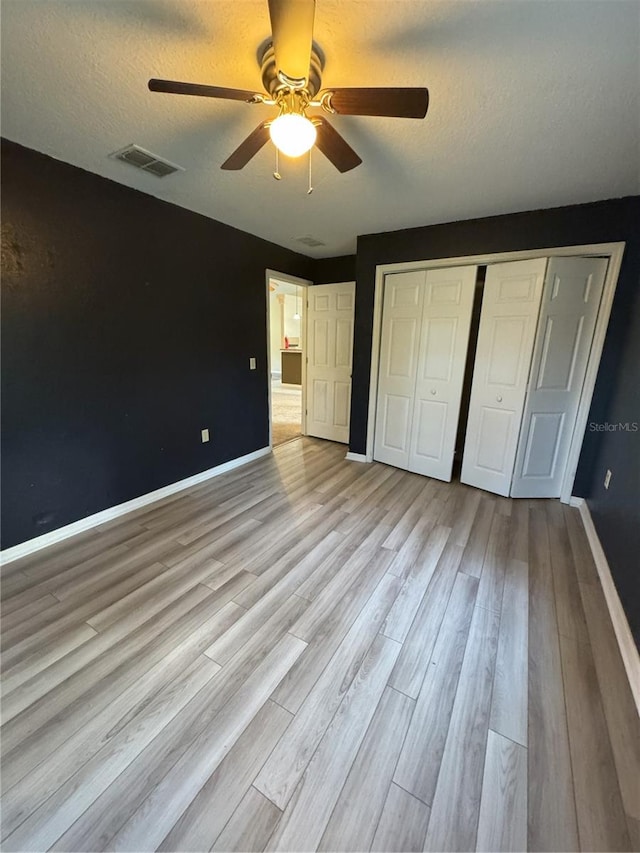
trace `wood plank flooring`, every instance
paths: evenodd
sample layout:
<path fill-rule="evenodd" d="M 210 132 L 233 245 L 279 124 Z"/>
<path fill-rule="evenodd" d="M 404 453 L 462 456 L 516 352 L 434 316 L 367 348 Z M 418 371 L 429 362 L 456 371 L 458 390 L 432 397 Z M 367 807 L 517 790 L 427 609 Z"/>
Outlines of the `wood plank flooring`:
<path fill-rule="evenodd" d="M 2 578 L 2 850 L 79 851 L 121 850 L 214 851 L 633 850 L 640 840 L 640 725 L 578 512 L 553 501 L 501 500 L 458 483 L 444 484 L 382 465 L 347 462 L 343 445 L 302 438 L 278 447 L 272 455 L 4 567 Z"/>

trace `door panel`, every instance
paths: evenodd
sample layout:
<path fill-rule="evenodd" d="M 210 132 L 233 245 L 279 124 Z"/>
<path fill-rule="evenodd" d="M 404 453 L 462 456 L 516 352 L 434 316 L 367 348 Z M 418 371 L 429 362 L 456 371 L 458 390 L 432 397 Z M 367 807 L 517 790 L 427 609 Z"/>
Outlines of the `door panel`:
<path fill-rule="evenodd" d="M 374 454 L 375 459 L 415 472 L 445 480 L 451 480 L 451 474 L 477 270 L 476 266 L 434 270 L 419 270 L 385 276 L 385 284 Z"/>
<path fill-rule="evenodd" d="M 422 288 L 425 278 L 425 271 L 414 271 L 405 273 L 393 274 L 386 277 L 385 282 L 385 294 L 386 288 L 390 288 L 389 293 L 389 308 L 414 308 L 418 309 L 421 305 L 423 296 Z"/>
<path fill-rule="evenodd" d="M 456 438 L 477 272 L 477 266 L 429 270 L 426 275 L 412 423 L 413 428 L 409 458 L 409 470 L 446 481 L 451 480 Z"/>
<path fill-rule="evenodd" d="M 413 380 L 415 373 L 416 346 L 417 340 L 418 323 L 417 319 L 403 319 L 391 318 L 389 328 L 389 341 L 386 373 L 387 377 L 403 378 Z"/>
<path fill-rule="evenodd" d="M 511 493 L 515 497 L 559 497 L 570 443 L 578 407 L 606 273 L 607 260 L 598 258 L 553 258 L 549 262 L 543 294 L 539 328 L 534 350 L 529 393 L 526 401 Z"/>
<path fill-rule="evenodd" d="M 418 422 L 415 452 L 416 456 L 425 459 L 433 459 L 438 460 L 442 458 L 446 427 L 448 406 L 446 403 L 427 400 L 422 400 L 419 404 L 420 408 Z"/>
<path fill-rule="evenodd" d="M 584 316 L 574 317 L 553 317 L 547 316 L 544 331 L 544 336 L 540 361 L 535 377 L 534 386 L 536 390 L 569 390 L 573 384 L 573 378 L 584 325 Z"/>
<path fill-rule="evenodd" d="M 412 407 L 415 390 L 420 326 L 426 274 L 424 270 L 390 274 L 385 277 L 382 330 L 374 447 L 374 459 L 405 469 L 409 468 L 409 453 Z"/>
<path fill-rule="evenodd" d="M 507 496 L 510 491 L 536 330 L 547 258 L 490 265 L 487 269 L 475 362 L 461 477 L 461 482 Z"/>
<path fill-rule="evenodd" d="M 477 468 L 503 476 L 506 466 L 506 453 L 509 436 L 513 429 L 514 418 L 516 414 L 513 410 L 501 409 L 484 406 L 480 413 L 480 421 L 478 429 L 477 452 Z"/>
<path fill-rule="evenodd" d="M 521 343 L 528 338 L 527 333 L 531 325 L 531 317 L 498 317 L 493 320 L 491 335 L 491 342 L 486 363 L 487 372 L 485 380 L 488 384 L 505 388 L 517 388 L 526 379 L 525 372 L 530 363 L 530 353 L 526 352 Z"/>
<path fill-rule="evenodd" d="M 311 351 L 313 362 L 316 367 L 327 367 L 329 364 L 329 356 L 330 334 L 328 321 L 324 319 L 313 319 L 312 336 L 313 345 Z"/>
<path fill-rule="evenodd" d="M 329 422 L 328 417 L 327 394 L 327 381 L 315 379 L 311 383 L 311 389 L 310 402 L 314 415 L 314 423 L 321 424 L 326 427 Z"/>
<path fill-rule="evenodd" d="M 342 368 L 351 371 L 352 359 L 353 331 L 353 319 L 351 317 L 347 319 L 337 319 L 336 324 L 336 352 L 335 367 Z M 346 308 L 338 310 L 350 310 Z"/>
<path fill-rule="evenodd" d="M 456 317 L 448 318 L 427 320 L 424 331 L 426 338 L 424 357 L 422 368 L 422 380 L 440 380 L 444 382 L 450 381 L 453 366 L 454 348 L 458 323 Z"/>
<path fill-rule="evenodd" d="M 408 446 L 410 426 L 409 417 L 411 406 L 411 398 L 388 394 L 385 400 L 385 406 L 382 426 L 383 430 L 383 450 L 405 452 Z"/>
<path fill-rule="evenodd" d="M 527 477 L 542 477 L 546 478 L 552 476 L 555 468 L 564 419 L 564 413 L 533 413 L 527 433 L 524 437 L 526 442 L 524 452 L 523 471 Z"/>
<path fill-rule="evenodd" d="M 355 282 L 321 285 L 308 288 L 308 339 L 307 349 L 309 356 L 307 370 L 307 434 L 344 443 L 348 443 L 351 387 L 351 377 L 355 299 Z"/>
<path fill-rule="evenodd" d="M 334 384 L 334 424 L 338 427 L 342 427 L 348 429 L 349 425 L 350 407 L 350 395 L 351 387 L 350 382 L 336 381 Z"/>

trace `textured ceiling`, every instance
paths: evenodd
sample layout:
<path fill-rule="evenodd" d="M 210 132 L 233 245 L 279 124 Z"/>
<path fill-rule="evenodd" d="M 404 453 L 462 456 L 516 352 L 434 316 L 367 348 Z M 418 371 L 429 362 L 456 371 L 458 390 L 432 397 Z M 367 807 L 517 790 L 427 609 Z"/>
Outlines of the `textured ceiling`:
<path fill-rule="evenodd" d="M 307 162 L 281 161 L 282 182 L 273 180 L 274 150 L 269 143 L 241 173 L 223 172 L 218 166 L 269 111 L 264 106 L 149 93 L 146 83 L 152 76 L 260 90 L 256 48 L 270 34 L 266 0 L 71 0 L 4 0 L 2 7 L 2 133 L 10 139 L 96 173 L 318 258 L 353 252 L 358 234 L 640 193 L 640 2 L 636 0 L 472 0 L 365 0 L 317 0 L 315 38 L 326 54 L 324 86 L 427 85 L 432 100 L 426 121 L 336 116 L 333 123 L 364 159 L 362 166 L 341 176 L 317 151 L 313 158 L 314 193 L 307 195 Z M 160 179 L 108 158 L 108 154 L 132 141 L 185 167 L 185 172 Z M 326 244 L 311 250 L 295 240 L 309 234 Z"/>

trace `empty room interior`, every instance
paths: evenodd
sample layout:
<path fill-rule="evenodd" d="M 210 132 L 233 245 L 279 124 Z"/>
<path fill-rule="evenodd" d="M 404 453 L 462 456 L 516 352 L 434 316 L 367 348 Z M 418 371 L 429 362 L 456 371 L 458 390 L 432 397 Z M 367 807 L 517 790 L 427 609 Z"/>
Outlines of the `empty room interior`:
<path fill-rule="evenodd" d="M 2 0 L 1 618 L 0 845 L 13 851 L 640 851 L 640 1 L 627 0 Z"/>

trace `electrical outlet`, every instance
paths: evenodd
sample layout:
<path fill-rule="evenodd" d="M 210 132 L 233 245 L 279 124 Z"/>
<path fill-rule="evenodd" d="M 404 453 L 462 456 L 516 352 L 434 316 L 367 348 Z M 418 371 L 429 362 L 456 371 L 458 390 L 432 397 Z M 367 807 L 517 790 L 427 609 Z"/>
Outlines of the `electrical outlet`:
<path fill-rule="evenodd" d="M 612 474 L 611 470 L 608 469 L 606 473 L 604 481 L 604 485 L 605 489 L 608 489 L 609 487 L 610 482 Z"/>
<path fill-rule="evenodd" d="M 255 370 L 256 368 L 256 358 L 254 357 L 250 357 L 250 370 Z"/>
<path fill-rule="evenodd" d="M 208 428 L 205 428 L 201 430 L 201 439 L 203 443 L 209 442 L 210 439 L 209 430 Z"/>

